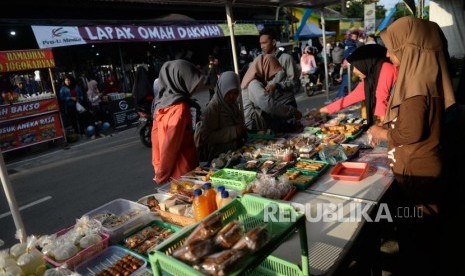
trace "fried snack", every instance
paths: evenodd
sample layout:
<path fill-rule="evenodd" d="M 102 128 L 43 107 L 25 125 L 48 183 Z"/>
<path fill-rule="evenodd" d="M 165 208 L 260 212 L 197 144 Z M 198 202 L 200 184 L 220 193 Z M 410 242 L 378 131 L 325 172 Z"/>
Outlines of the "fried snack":
<path fill-rule="evenodd" d="M 159 202 L 158 201 L 155 197 L 155 196 L 152 195 L 147 198 L 147 206 L 150 208 L 155 208 L 159 206 Z"/>
<path fill-rule="evenodd" d="M 124 243 L 127 248 L 131 249 L 135 248 L 141 244 L 146 240 L 146 237 L 139 233 L 138 233 L 129 237 L 124 240 Z"/>

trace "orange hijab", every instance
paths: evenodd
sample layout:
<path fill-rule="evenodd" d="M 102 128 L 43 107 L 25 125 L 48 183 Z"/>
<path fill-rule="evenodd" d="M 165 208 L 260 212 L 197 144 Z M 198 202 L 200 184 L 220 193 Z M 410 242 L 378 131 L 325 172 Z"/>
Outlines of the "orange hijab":
<path fill-rule="evenodd" d="M 380 34 L 385 47 L 398 58 L 400 62 L 397 81 L 389 102 L 385 118 L 385 123 L 392 122 L 398 115 L 399 105 L 405 100 L 414 96 L 441 97 L 444 99 L 445 108 L 451 106 L 455 101 L 450 75 L 449 75 L 446 55 L 447 47 L 447 43 L 441 29 L 436 23 L 412 17 L 404 17 L 397 20 L 393 23 L 384 31 Z"/>
<path fill-rule="evenodd" d="M 243 89 L 247 88 L 249 84 L 252 80 L 256 79 L 263 83 L 264 85 L 274 77 L 279 71 L 283 70 L 278 60 L 274 55 L 270 54 L 266 54 L 264 55 L 260 55 L 254 60 L 245 74 L 242 81 L 241 86 Z"/>

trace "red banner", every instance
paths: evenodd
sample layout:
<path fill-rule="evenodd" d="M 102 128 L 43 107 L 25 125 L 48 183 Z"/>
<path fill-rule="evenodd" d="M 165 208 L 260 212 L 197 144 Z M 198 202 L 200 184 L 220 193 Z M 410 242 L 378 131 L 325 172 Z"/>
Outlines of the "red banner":
<path fill-rule="evenodd" d="M 4 105 L 0 106 L 0 124 L 4 122 L 12 119 L 16 119 L 30 116 L 35 115 L 39 115 L 43 113 L 47 113 L 53 111 L 59 111 L 59 106 L 58 101 L 55 97 L 50 99 L 47 99 L 35 101 L 16 103 L 9 105 Z"/>
<path fill-rule="evenodd" d="M 43 115 L 35 117 L 29 119 L 13 121 L 9 124 L 3 124 L 0 127 L 0 151 L 5 152 L 19 148 L 29 146 L 58 138 L 63 137 L 63 132 L 59 115 L 59 113 L 53 113 L 51 114 Z"/>
<path fill-rule="evenodd" d="M 0 51 L 0 72 L 9 72 L 27 70 L 33 70 L 41 68 L 50 68 L 55 67 L 55 63 L 51 49 L 36 49 L 34 50 L 28 50 L 6 51 Z"/>

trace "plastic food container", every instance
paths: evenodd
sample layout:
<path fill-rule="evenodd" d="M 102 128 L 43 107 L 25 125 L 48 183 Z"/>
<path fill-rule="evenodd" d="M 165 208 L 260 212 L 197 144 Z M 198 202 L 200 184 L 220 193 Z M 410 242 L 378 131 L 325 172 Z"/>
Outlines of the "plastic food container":
<path fill-rule="evenodd" d="M 123 223 L 116 224 L 113 227 L 103 224 L 102 230 L 110 235 L 110 244 L 115 244 L 128 234 L 138 228 L 150 222 L 152 218 L 150 215 L 149 208 L 141 204 L 125 199 L 116 199 L 83 215 L 100 220 L 101 222 L 105 220 L 105 214 L 112 214 L 119 217 L 123 217 L 125 219 Z"/>
<path fill-rule="evenodd" d="M 108 247 L 109 239 L 109 234 L 103 233 L 99 235 L 103 238 L 100 242 L 88 247 L 81 250 L 74 256 L 63 261 L 58 261 L 53 258 L 49 256 L 44 254 L 44 259 L 49 263 L 56 267 L 60 267 L 64 265 L 68 268 L 72 270 L 78 265 L 83 262 L 89 259 L 98 254 L 104 250 Z M 73 226 L 68 228 L 60 230 L 56 234 L 57 237 L 61 236 L 65 234 L 69 231 L 75 227 Z"/>
<path fill-rule="evenodd" d="M 332 178 L 336 180 L 356 181 L 360 181 L 364 176 L 368 169 L 368 163 L 362 162 L 340 162 L 342 163 L 337 163 L 333 169 L 332 168 L 331 174 Z"/>
<path fill-rule="evenodd" d="M 128 275 L 139 275 L 140 272 L 145 271 L 147 265 L 147 261 L 143 257 L 124 248 L 117 246 L 109 246 L 106 250 L 102 252 L 98 255 L 76 267 L 75 271 L 82 275 L 95 275 L 104 270 L 111 267 L 120 260 L 129 254 L 132 258 L 133 257 L 139 261 L 140 265 L 136 270 Z"/>

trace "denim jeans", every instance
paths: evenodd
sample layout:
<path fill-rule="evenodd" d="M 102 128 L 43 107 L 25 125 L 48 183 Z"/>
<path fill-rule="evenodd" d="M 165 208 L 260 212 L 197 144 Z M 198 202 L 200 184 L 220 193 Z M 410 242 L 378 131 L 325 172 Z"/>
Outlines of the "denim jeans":
<path fill-rule="evenodd" d="M 345 95 L 345 90 L 346 86 L 348 90 L 348 74 L 343 74 L 342 76 L 342 80 L 338 90 L 338 92 L 336 96 L 338 98 L 344 97 Z M 352 83 L 351 86 L 352 89 L 354 87 Z M 350 92 L 349 90 L 348 92 Z"/>

